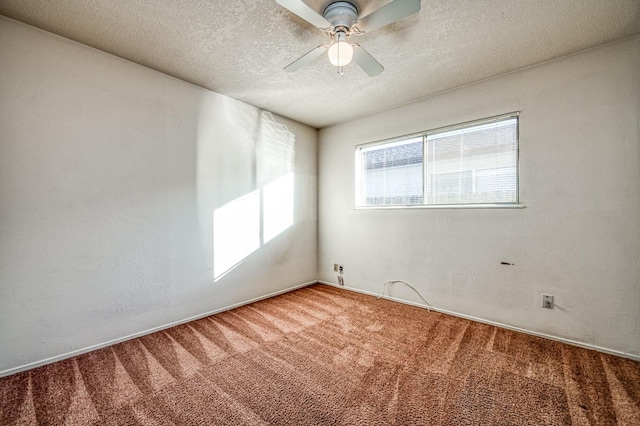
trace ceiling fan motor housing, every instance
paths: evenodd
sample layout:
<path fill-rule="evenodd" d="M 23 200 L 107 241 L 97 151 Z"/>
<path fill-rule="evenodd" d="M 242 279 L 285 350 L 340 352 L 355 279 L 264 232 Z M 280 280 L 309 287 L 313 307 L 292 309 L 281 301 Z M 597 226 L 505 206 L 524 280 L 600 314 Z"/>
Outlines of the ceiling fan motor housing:
<path fill-rule="evenodd" d="M 335 30 L 344 28 L 348 31 L 358 20 L 358 12 L 356 7 L 351 3 L 343 1 L 339 1 L 329 4 L 325 9 L 323 15 L 326 20 L 333 26 Z"/>

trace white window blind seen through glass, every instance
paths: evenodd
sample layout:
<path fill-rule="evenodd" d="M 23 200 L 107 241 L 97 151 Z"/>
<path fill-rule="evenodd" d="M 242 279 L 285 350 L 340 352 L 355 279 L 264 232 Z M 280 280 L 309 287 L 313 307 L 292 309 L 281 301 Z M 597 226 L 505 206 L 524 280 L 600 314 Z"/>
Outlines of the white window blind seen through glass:
<path fill-rule="evenodd" d="M 426 143 L 425 204 L 463 204 L 518 203 L 517 186 L 517 165 L 518 157 L 517 134 L 517 117 L 511 117 L 501 121 L 473 126 L 439 133 L 429 134 Z"/>
<path fill-rule="evenodd" d="M 518 113 L 501 116 L 425 132 L 388 141 L 362 145 L 356 148 L 356 207 L 399 206 L 518 205 Z"/>
<path fill-rule="evenodd" d="M 424 150 L 423 137 L 421 136 L 400 141 L 361 149 L 360 165 L 360 176 L 359 205 L 373 206 L 396 205 L 418 205 L 423 203 L 423 156 Z"/>

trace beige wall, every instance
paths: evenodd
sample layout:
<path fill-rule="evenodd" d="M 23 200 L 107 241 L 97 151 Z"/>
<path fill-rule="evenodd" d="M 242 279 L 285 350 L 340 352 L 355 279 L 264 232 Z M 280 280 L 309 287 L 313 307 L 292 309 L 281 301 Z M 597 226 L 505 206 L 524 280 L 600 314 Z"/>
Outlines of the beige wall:
<path fill-rule="evenodd" d="M 640 354 L 640 155 L 639 130 L 640 40 L 636 38 L 592 50 L 441 94 L 409 104 L 320 131 L 319 187 L 320 280 L 336 283 L 332 263 L 343 263 L 346 286 L 379 294 L 386 280 L 404 280 L 416 287 L 434 307 L 452 312 L 586 344 L 638 358 Z M 520 199 L 525 209 L 448 209 L 354 210 L 354 147 L 359 144 L 487 117 L 520 110 Z M 391 296 L 421 304 L 421 299 L 402 284 L 391 287 Z M 541 292 L 555 295 L 556 309 L 549 310 L 540 307 Z"/>
<path fill-rule="evenodd" d="M 264 112 L 253 107 L 0 16 L 0 280 L 0 372 L 7 373 L 29 365 L 138 333 L 315 280 L 317 276 L 317 130 Z M 284 205 L 293 206 L 293 223 L 276 226 L 277 234 L 268 241 L 259 235 L 249 235 L 257 246 L 242 251 L 234 237 L 214 244 L 214 215 L 248 194 L 258 196 L 257 212 L 230 211 L 242 220 L 258 220 L 258 233 L 268 224 L 260 209 L 268 205 L 266 185 L 293 171 L 294 190 L 287 186 Z M 236 254 L 229 271 L 213 271 L 215 251 Z M 223 223 L 222 228 L 236 227 L 237 233 L 249 226 Z"/>
<path fill-rule="evenodd" d="M 343 263 L 347 287 L 379 294 L 384 280 L 401 279 L 413 284 L 437 308 L 606 349 L 637 358 L 640 354 L 640 40 L 636 38 L 496 78 L 321 131 L 319 149 L 320 199 L 317 205 L 317 132 L 313 129 L 112 56 L 0 17 L 0 294 L 0 375 L 315 280 L 335 282 L 332 263 Z M 472 209 L 354 210 L 354 148 L 357 144 L 514 111 L 520 111 L 520 199 L 526 208 L 518 210 Z M 241 215 L 259 220 L 252 248 L 227 271 L 214 271 L 215 252 L 237 251 L 237 247 L 214 245 L 215 215 L 255 195 L 260 210 Z M 293 223 L 266 242 L 268 184 L 293 171 Z M 421 300 L 407 288 L 391 287 L 392 296 L 417 304 Z M 555 295 L 556 310 L 539 308 L 542 292 Z M 287 163 L 292 147 L 294 162 Z"/>

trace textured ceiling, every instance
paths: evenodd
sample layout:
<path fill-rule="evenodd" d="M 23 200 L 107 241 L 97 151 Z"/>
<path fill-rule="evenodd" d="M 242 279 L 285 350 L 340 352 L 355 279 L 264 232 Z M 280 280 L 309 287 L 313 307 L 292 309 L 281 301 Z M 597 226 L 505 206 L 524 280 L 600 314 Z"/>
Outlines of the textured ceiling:
<path fill-rule="evenodd" d="M 282 68 L 311 49 L 328 41 L 323 33 L 271 0 L 0 0 L 1 14 L 110 53 L 220 93 L 316 127 L 323 127 L 382 110 L 452 88 L 640 33 L 640 0 L 423 0 L 420 13 L 371 33 L 358 36 L 356 41 L 368 50 L 386 69 L 380 76 L 370 78 L 354 64 L 345 68 L 344 76 L 339 76 L 324 55 L 296 73 L 283 72 Z M 386 0 L 354 0 L 362 17 L 390 1 Z M 333 0 L 306 0 L 307 4 L 320 12 Z"/>

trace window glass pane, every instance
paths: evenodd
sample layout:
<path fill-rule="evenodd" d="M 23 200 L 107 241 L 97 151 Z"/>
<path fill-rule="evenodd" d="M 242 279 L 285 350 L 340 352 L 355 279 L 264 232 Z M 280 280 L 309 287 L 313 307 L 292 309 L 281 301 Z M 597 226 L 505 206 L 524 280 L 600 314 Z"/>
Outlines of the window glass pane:
<path fill-rule="evenodd" d="M 426 204 L 474 204 L 497 203 L 517 203 L 517 118 L 513 117 L 501 121 L 433 134 L 427 136 L 426 183 Z"/>
<path fill-rule="evenodd" d="M 518 115 L 513 115 L 485 120 L 386 142 L 360 146 L 356 150 L 356 206 L 460 205 L 487 204 L 518 204 Z"/>
<path fill-rule="evenodd" d="M 423 203 L 423 137 L 419 137 L 397 142 L 361 149 L 360 166 L 360 172 L 359 205 L 370 206 L 393 205 L 414 205 Z"/>

